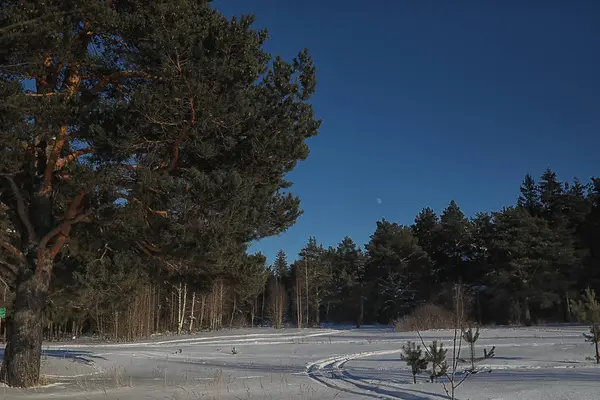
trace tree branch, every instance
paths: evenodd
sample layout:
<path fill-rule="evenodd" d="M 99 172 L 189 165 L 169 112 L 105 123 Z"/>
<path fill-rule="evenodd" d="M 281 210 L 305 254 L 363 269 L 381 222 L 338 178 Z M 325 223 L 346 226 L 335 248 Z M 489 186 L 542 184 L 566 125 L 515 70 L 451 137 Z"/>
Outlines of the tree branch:
<path fill-rule="evenodd" d="M 59 157 L 60 152 L 64 145 L 66 140 L 67 131 L 68 129 L 67 124 L 60 127 L 58 135 L 56 139 L 45 167 L 43 184 L 40 193 L 44 195 L 49 195 L 52 188 L 52 179 L 56 163 Z"/>
<path fill-rule="evenodd" d="M 15 276 L 19 275 L 18 274 L 18 267 L 14 266 L 14 265 L 9 263 L 4 260 L 0 259 L 0 265 L 6 267 L 7 270 Z M 1 277 L 0 279 L 1 281 Z"/>
<path fill-rule="evenodd" d="M 83 155 L 95 153 L 95 149 L 91 148 L 85 148 L 76 151 L 63 158 L 58 159 L 55 165 L 55 170 L 59 170 L 63 168 L 67 165 L 73 162 Z"/>
<path fill-rule="evenodd" d="M 21 262 L 25 262 L 25 257 L 23 253 L 11 244 L 7 242 L 4 241 L 0 241 L 0 247 L 1 247 L 8 251 L 14 256 L 18 258 Z"/>
<path fill-rule="evenodd" d="M 25 93 L 25 96 L 28 97 L 49 97 L 58 95 L 61 93 L 55 92 L 50 92 L 46 93 Z"/>
<path fill-rule="evenodd" d="M 35 241 L 37 236 L 34 228 L 29 218 L 24 198 L 21 194 L 19 189 L 14 180 L 11 176 L 7 175 L 3 175 L 9 182 L 10 185 L 16 199 L 17 207 L 17 212 L 19 217 L 26 229 L 28 237 L 28 242 Z"/>
<path fill-rule="evenodd" d="M 91 94 L 97 94 L 101 92 L 108 84 L 117 82 L 121 79 L 130 78 L 143 78 L 147 79 L 158 78 L 149 74 L 145 72 L 139 71 L 118 71 L 102 78 L 91 90 Z"/>
<path fill-rule="evenodd" d="M 65 220 L 43 237 L 38 246 L 36 272 L 36 276 L 39 277 L 50 268 L 46 262 L 46 248 L 52 239 L 58 236 L 57 240 L 52 247 L 48 256 L 51 259 L 57 256 L 69 236 L 72 226 L 80 222 L 88 220 L 91 215 L 91 212 L 83 213 L 78 215 L 77 213 L 85 196 L 91 192 L 95 186 L 95 183 L 92 183 L 84 190 L 75 196 L 65 214 Z"/>
<path fill-rule="evenodd" d="M 171 154 L 171 158 L 165 172 L 170 173 L 175 169 L 177 164 L 179 160 L 179 147 L 185 139 L 188 134 L 191 127 L 196 124 L 196 114 L 195 101 L 193 93 L 190 82 L 184 74 L 182 66 L 180 60 L 178 52 L 177 57 L 176 63 L 178 72 L 180 76 L 184 79 L 188 92 L 188 100 L 190 108 L 190 120 L 188 126 L 180 135 L 173 144 Z"/>

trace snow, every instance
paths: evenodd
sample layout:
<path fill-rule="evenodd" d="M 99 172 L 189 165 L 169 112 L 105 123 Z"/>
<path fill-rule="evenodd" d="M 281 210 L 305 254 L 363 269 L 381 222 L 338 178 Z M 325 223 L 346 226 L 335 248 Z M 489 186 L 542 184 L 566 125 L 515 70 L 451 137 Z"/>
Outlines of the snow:
<path fill-rule="evenodd" d="M 331 326 L 327 329 L 290 329 L 278 330 L 261 328 L 207 333 L 184 337 L 162 337 L 135 343 L 100 343 L 80 338 L 72 342 L 59 344 L 44 344 L 42 366 L 46 386 L 30 390 L 0 387 L 0 397 L 15 399 L 175 399 L 368 399 L 440 400 L 446 398 L 442 383 L 428 383 L 425 374 L 414 385 L 407 365 L 399 359 L 402 345 L 408 340 L 419 341 L 417 333 L 397 333 L 386 327 L 366 327 L 359 329 Z M 503 327 L 482 329 L 477 351 L 496 346 L 496 357 L 478 363 L 483 372 L 471 376 L 456 390 L 457 399 L 469 400 L 600 400 L 600 367 L 588 358 L 594 355 L 592 346 L 583 340 L 582 334 L 587 328 L 579 326 L 546 326 L 526 328 Z M 423 331 L 422 336 L 425 341 L 441 340 L 447 348 L 451 346 L 453 331 Z M 239 354 L 231 354 L 234 346 Z"/>

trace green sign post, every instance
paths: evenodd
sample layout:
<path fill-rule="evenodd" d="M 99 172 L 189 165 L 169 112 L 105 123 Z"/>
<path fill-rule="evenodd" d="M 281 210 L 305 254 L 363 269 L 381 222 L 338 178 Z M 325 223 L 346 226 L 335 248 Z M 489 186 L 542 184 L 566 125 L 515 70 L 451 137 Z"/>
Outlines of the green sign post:
<path fill-rule="evenodd" d="M 6 308 L 0 308 L 0 319 L 5 319 L 6 317 Z"/>

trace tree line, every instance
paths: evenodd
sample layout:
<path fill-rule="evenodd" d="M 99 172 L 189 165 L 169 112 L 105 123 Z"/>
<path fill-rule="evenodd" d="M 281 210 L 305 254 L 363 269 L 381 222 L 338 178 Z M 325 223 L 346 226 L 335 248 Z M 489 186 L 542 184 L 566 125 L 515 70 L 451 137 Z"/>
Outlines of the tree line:
<path fill-rule="evenodd" d="M 346 236 L 338 245 L 326 248 L 311 236 L 292 263 L 282 249 L 271 266 L 262 254 L 241 254 L 239 261 L 212 265 L 211 269 L 175 274 L 141 265 L 148 262 L 143 253 L 115 249 L 109 246 L 77 247 L 78 241 L 70 241 L 70 258 L 57 264 L 44 314 L 46 339 L 53 340 L 84 334 L 95 334 L 107 339 L 132 340 L 165 331 L 177 333 L 245 326 L 285 326 L 314 327 L 324 323 L 344 323 L 356 325 L 392 322 L 410 313 L 419 305 L 432 303 L 454 311 L 455 284 L 460 284 L 465 292 L 468 314 L 463 318 L 483 324 L 530 324 L 548 322 L 576 322 L 579 314 L 571 306 L 588 286 L 600 293 L 600 280 L 598 235 L 600 231 L 600 180 L 594 179 L 589 184 L 563 182 L 549 169 L 536 181 L 528 174 L 521 185 L 521 194 L 516 203 L 497 212 L 477 214 L 468 219 L 453 200 L 440 214 L 425 207 L 408 227 L 385 219 L 378 221 L 368 243 L 362 247 Z M 11 293 L 9 289 L 5 303 L 10 309 Z"/>
<path fill-rule="evenodd" d="M 291 305 L 288 309 L 289 320 L 305 326 L 318 324 L 322 321 L 354 323 L 389 323 L 409 313 L 421 304 L 436 304 L 453 311 L 453 289 L 458 283 L 466 290 L 467 319 L 483 324 L 529 324 L 547 322 L 576 322 L 577 314 L 571 307 L 587 287 L 600 291 L 600 179 L 592 179 L 588 185 L 575 179 L 572 183 L 560 181 L 556 173 L 548 168 L 538 180 L 527 174 L 523 182 L 516 203 L 496 212 L 477 214 L 470 218 L 466 217 L 456 202 L 452 201 L 439 215 L 429 207 L 421 210 L 409 227 L 385 219 L 378 221 L 368 243 L 361 247 L 348 236 L 337 245 L 326 249 L 313 238 L 309 239 L 296 260 L 287 268 L 284 251 L 279 252 L 272 273 L 283 285 Z"/>

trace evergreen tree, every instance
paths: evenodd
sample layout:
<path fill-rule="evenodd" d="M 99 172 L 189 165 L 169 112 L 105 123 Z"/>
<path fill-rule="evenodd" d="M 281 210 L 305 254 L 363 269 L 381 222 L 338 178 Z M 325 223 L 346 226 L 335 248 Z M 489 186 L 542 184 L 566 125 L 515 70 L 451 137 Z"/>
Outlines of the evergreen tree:
<path fill-rule="evenodd" d="M 468 269 L 469 265 L 468 261 L 471 254 L 472 246 L 472 227 L 469 220 L 465 216 L 455 201 L 451 201 L 447 208 L 443 211 L 440 217 L 440 255 L 438 259 L 440 270 L 441 279 L 448 283 L 466 282 L 470 280 L 469 271 Z"/>
<path fill-rule="evenodd" d="M 427 361 L 431 362 L 432 364 L 430 375 L 431 382 L 433 383 L 436 378 L 442 377 L 446 375 L 448 371 L 448 365 L 446 360 L 447 352 L 448 350 L 444 348 L 443 343 L 438 343 L 435 339 L 428 348 L 427 353 Z"/>
<path fill-rule="evenodd" d="M 422 351 L 421 346 L 413 342 L 408 342 L 407 344 L 403 345 L 402 349 L 403 351 L 402 358 L 411 368 L 411 372 L 413 376 L 413 381 L 416 385 L 416 376 L 427 369 L 428 362 L 427 357 L 424 356 Z"/>
<path fill-rule="evenodd" d="M 331 275 L 332 277 L 328 303 L 333 304 L 337 311 L 345 317 L 351 318 L 358 328 L 363 323 L 364 317 L 364 298 L 366 294 L 365 287 L 365 258 L 361 250 L 350 237 L 345 237 L 338 245 L 335 249 L 332 248 L 328 251 L 331 264 Z"/>
<path fill-rule="evenodd" d="M 565 216 L 566 207 L 565 202 L 565 188 L 563 183 L 558 180 L 557 174 L 548 168 L 542 175 L 537 185 L 538 189 L 541 209 L 541 216 L 549 222 L 552 228 L 562 224 L 566 223 Z"/>
<path fill-rule="evenodd" d="M 272 269 L 275 276 L 282 280 L 290 274 L 290 268 L 287 261 L 287 256 L 284 250 L 280 249 L 277 253 Z"/>
<path fill-rule="evenodd" d="M 506 293 L 511 293 L 517 312 L 518 321 L 522 315 L 527 323 L 532 322 L 531 307 L 533 303 L 543 307 L 549 307 L 558 300 L 557 292 L 551 289 L 558 283 L 560 266 L 567 265 L 573 260 L 573 249 L 572 244 L 562 242 L 564 238 L 552 231 L 545 219 L 531 216 L 525 209 L 509 207 L 498 213 L 494 213 L 495 235 L 490 251 L 493 272 L 488 276 L 494 286 L 496 296 L 506 297 Z"/>
<path fill-rule="evenodd" d="M 517 202 L 517 206 L 525 210 L 532 216 L 539 216 L 542 208 L 539 194 L 538 187 L 533 177 L 529 174 L 527 174 L 524 179 L 521 185 L 520 190 L 521 194 Z"/>
<path fill-rule="evenodd" d="M 331 266 L 326 251 L 321 244 L 318 244 L 315 237 L 310 237 L 305 247 L 299 253 L 299 258 L 298 263 L 300 267 L 300 273 L 303 274 L 304 284 L 303 290 L 305 297 L 305 317 L 306 325 L 309 326 L 311 320 L 315 326 L 319 326 L 321 319 L 321 314 L 323 302 L 327 295 L 327 291 L 331 277 Z M 312 319 L 311 316 L 311 307 L 312 309 Z"/>
<path fill-rule="evenodd" d="M 583 335 L 586 341 L 593 343 L 595 348 L 595 359 L 597 364 L 600 364 L 600 303 L 597 299 L 594 289 L 587 288 L 581 301 L 572 301 L 572 308 L 578 315 L 580 320 L 590 324 L 590 329 L 589 334 L 585 334 Z"/>
<path fill-rule="evenodd" d="M 371 291 L 375 293 L 372 299 L 373 313 L 380 322 L 388 323 L 417 304 L 427 287 L 420 284 L 429 278 L 430 261 L 427 255 L 418 244 L 410 228 L 383 220 L 377 222 L 377 228 L 366 246 L 367 260 L 366 277 Z"/>
<path fill-rule="evenodd" d="M 586 215 L 582 230 L 582 241 L 588 252 L 585 257 L 585 266 L 579 281 L 580 287 L 589 286 L 600 291 L 600 259 L 600 178 L 594 178 L 587 197 L 590 204 L 590 212 Z"/>
<path fill-rule="evenodd" d="M 315 88 L 315 66 L 305 50 L 291 63 L 269 56 L 262 48 L 268 34 L 252 29 L 253 17 L 226 19 L 205 1 L 157 1 L 149 3 L 133 0 L 79 2 L 81 1 L 6 1 L 0 11 L 0 26 L 7 27 L 0 38 L 0 64 L 13 66 L 0 72 L 0 196 L 17 236 L 3 239 L 1 247 L 11 255 L 2 259 L 16 279 L 15 299 L 1 375 L 8 385 L 23 387 L 35 386 L 39 378 L 43 311 L 56 263 L 64 256 L 67 243 L 94 224 L 108 230 L 112 224 L 127 233 L 124 237 L 150 264 L 161 265 L 173 275 L 194 274 L 194 266 L 208 264 L 228 275 L 251 241 L 280 233 L 294 223 L 300 212 L 298 199 L 285 191 L 291 184 L 283 178 L 309 152 L 304 140 L 316 134 L 319 124 L 308 101 Z"/>

